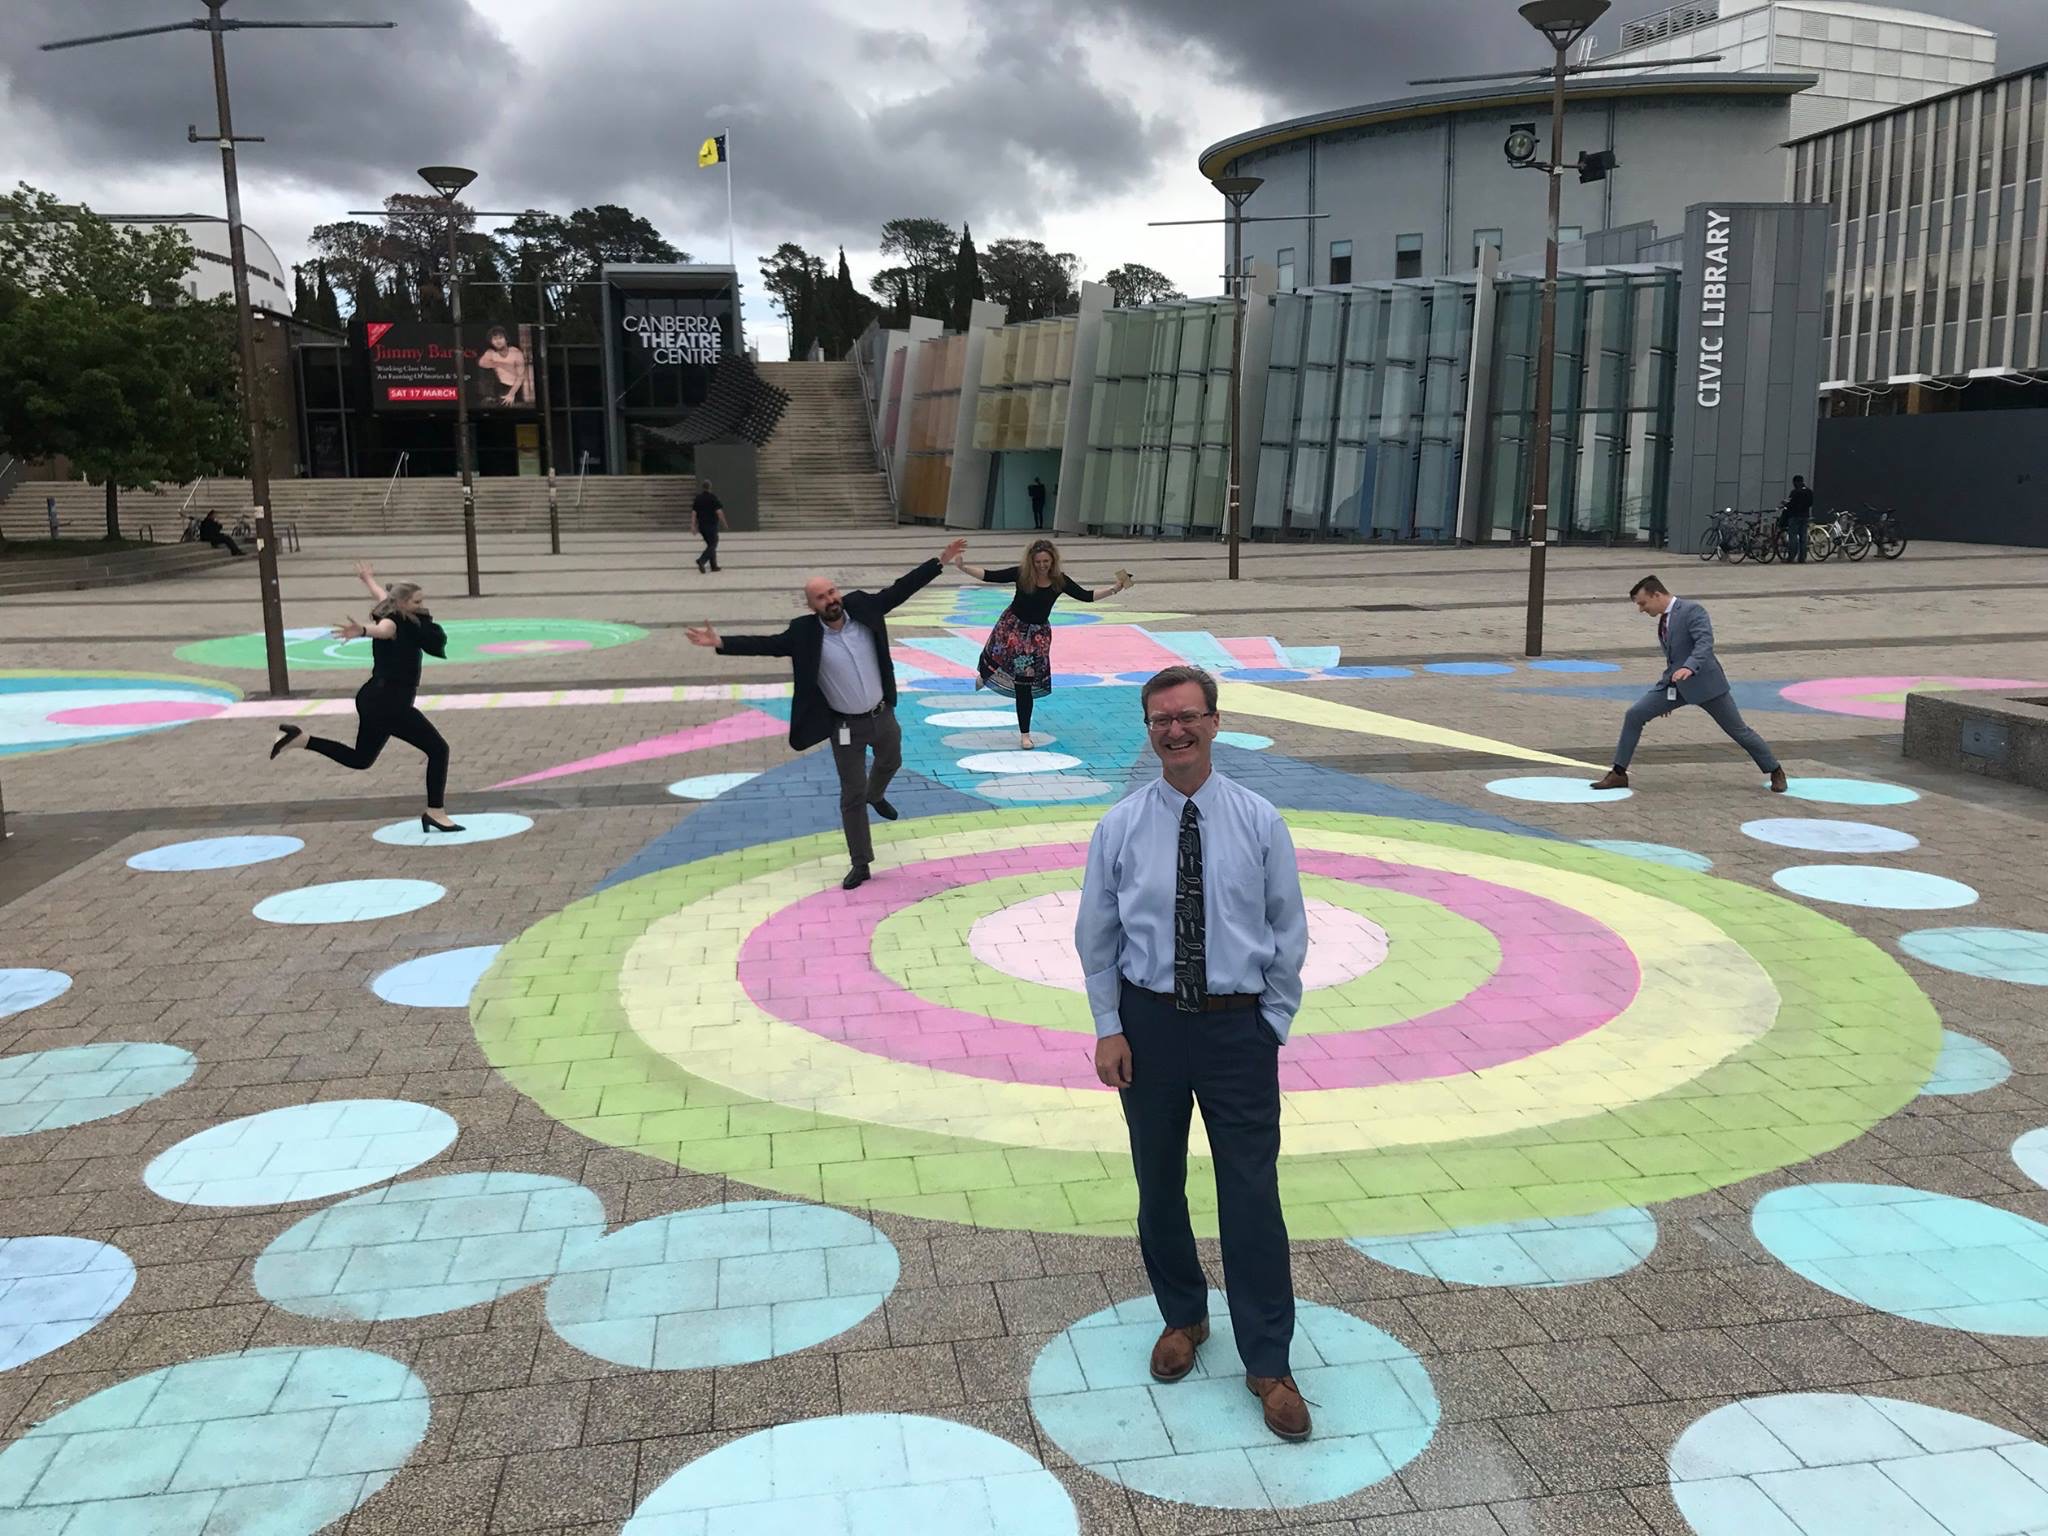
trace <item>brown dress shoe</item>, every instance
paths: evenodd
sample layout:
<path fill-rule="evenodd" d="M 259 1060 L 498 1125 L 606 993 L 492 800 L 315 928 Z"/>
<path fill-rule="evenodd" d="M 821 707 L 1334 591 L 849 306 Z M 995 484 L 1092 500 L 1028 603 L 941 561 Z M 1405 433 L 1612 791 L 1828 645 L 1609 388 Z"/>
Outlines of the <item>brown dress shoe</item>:
<path fill-rule="evenodd" d="M 1769 779 L 1769 787 L 1771 792 L 1781 794 L 1788 792 L 1788 779 L 1784 770 L 1780 767 L 1771 772 Z"/>
<path fill-rule="evenodd" d="M 1168 1384 L 1177 1382 L 1189 1375 L 1195 1365 L 1197 1348 L 1209 1338 L 1210 1326 L 1206 1319 L 1189 1327 L 1167 1327 L 1154 1345 L 1150 1362 L 1150 1371 L 1155 1380 Z"/>
<path fill-rule="evenodd" d="M 1246 1375 L 1247 1388 L 1262 1401 L 1266 1427 L 1281 1439 L 1293 1442 L 1304 1441 L 1310 1437 L 1311 1419 L 1308 1408 L 1292 1377 L 1269 1378 Z"/>
<path fill-rule="evenodd" d="M 1629 779 L 1626 770 L 1612 769 L 1602 778 L 1591 783 L 1591 787 L 1597 791 L 1629 788 Z"/>

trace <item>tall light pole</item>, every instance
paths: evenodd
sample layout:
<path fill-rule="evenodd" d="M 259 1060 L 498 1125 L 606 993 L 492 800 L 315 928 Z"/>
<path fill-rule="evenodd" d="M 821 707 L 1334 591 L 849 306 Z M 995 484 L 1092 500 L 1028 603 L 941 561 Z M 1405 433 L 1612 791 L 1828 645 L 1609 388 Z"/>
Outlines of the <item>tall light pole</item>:
<path fill-rule="evenodd" d="M 224 47 L 225 32 L 243 30 L 381 30 L 393 28 L 393 22 L 335 21 L 244 21 L 223 18 L 226 0 L 200 0 L 208 12 L 205 18 L 42 44 L 44 52 L 180 31 L 202 31 L 209 35 L 217 113 L 217 142 L 222 157 L 243 401 L 249 440 L 249 465 L 269 689 L 274 698 L 288 695 L 289 685 L 282 620 L 281 597 L 272 515 L 266 435 L 264 429 L 235 150 L 236 142 L 261 142 L 253 136 L 234 135 Z M 187 138 L 198 143 L 203 138 L 192 128 Z"/>
<path fill-rule="evenodd" d="M 447 291 L 450 302 L 456 382 L 456 409 L 459 470 L 462 488 L 465 552 L 468 595 L 473 598 L 481 595 L 474 495 L 472 452 L 468 415 L 466 364 L 462 335 L 461 275 L 458 263 L 457 228 L 460 193 L 476 179 L 477 172 L 458 166 L 427 166 L 417 172 L 441 197 L 447 209 Z"/>

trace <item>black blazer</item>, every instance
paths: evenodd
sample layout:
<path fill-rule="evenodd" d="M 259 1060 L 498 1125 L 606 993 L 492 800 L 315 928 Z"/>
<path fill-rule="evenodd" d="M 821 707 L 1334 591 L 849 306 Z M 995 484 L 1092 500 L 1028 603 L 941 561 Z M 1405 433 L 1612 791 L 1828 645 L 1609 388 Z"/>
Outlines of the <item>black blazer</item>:
<path fill-rule="evenodd" d="M 807 612 L 793 620 L 781 634 L 722 637 L 719 654 L 788 657 L 792 662 L 794 688 L 789 743 L 798 752 L 830 738 L 839 719 L 820 688 L 819 673 L 824 627 L 817 615 Z M 859 591 L 844 594 L 842 600 L 847 617 L 867 628 L 875 639 L 884 703 L 893 707 L 897 699 L 897 686 L 884 617 L 937 577 L 942 568 L 936 559 L 928 560 L 879 593 Z"/>

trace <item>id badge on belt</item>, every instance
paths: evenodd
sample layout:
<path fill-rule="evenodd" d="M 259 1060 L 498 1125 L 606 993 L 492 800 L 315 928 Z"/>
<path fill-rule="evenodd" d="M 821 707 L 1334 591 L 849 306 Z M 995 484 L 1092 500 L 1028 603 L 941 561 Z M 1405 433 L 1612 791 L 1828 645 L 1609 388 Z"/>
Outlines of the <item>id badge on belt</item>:
<path fill-rule="evenodd" d="M 849 722 L 842 720 L 839 725 L 836 736 L 836 744 L 842 747 L 849 747 L 852 743 L 851 727 Z"/>

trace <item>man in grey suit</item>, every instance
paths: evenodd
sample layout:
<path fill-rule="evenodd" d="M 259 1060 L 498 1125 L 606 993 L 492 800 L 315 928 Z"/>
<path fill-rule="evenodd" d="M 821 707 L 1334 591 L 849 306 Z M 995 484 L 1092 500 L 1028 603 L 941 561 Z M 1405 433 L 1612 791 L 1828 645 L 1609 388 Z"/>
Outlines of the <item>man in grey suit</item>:
<path fill-rule="evenodd" d="M 1603 790 L 1629 787 L 1628 768 L 1646 725 L 1688 704 L 1702 708 L 1729 737 L 1743 748 L 1768 776 L 1771 792 L 1786 793 L 1788 780 L 1771 747 L 1743 719 L 1722 666 L 1715 657 L 1713 631 L 1706 609 L 1697 602 L 1678 600 L 1655 575 L 1643 577 L 1631 590 L 1631 597 L 1639 611 L 1657 617 L 1660 642 L 1667 662 L 1659 681 L 1627 711 L 1611 771 L 1592 786 Z"/>

